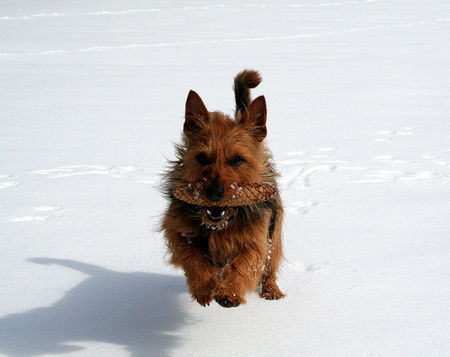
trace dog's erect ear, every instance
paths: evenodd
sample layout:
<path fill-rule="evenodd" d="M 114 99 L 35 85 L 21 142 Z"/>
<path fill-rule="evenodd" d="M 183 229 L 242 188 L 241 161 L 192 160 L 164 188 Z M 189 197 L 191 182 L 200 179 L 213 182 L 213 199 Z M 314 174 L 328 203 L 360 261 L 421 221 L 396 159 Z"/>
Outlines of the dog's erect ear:
<path fill-rule="evenodd" d="M 184 133 L 187 134 L 197 134 L 201 130 L 202 124 L 208 120 L 208 112 L 202 100 L 198 94 L 191 89 L 187 97 L 185 114 Z"/>
<path fill-rule="evenodd" d="M 260 96 L 253 101 L 249 106 L 244 114 L 242 119 L 242 123 L 248 128 L 252 135 L 256 140 L 261 141 L 267 136 L 266 121 L 267 113 L 266 108 L 266 104 L 264 96 Z"/>

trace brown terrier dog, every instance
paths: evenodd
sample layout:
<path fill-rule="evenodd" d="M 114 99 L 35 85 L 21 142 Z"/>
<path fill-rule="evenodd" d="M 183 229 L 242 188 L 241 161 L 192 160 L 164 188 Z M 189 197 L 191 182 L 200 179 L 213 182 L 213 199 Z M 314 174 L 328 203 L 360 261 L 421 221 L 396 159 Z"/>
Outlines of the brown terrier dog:
<path fill-rule="evenodd" d="M 214 299 L 223 307 L 234 307 L 246 301 L 244 297 L 247 290 L 255 290 L 259 285 L 259 295 L 268 300 L 278 299 L 284 296 L 276 284 L 276 275 L 282 255 L 281 233 L 283 216 L 282 202 L 278 194 L 265 201 L 244 206 L 222 207 L 216 205 L 238 184 L 267 183 L 276 188 L 276 173 L 271 163 L 271 155 L 263 141 L 266 136 L 266 104 L 263 95 L 251 102 L 250 91 L 262 81 L 257 71 L 245 70 L 235 77 L 234 84 L 236 107 L 234 119 L 218 111 L 208 112 L 200 96 L 191 89 L 186 104 L 183 143 L 177 146 L 177 160 L 172 162 L 165 181 L 164 190 L 170 202 L 161 226 L 166 238 L 171 264 L 183 268 L 192 297 L 205 307 Z M 176 187 L 201 182 L 197 195 L 214 204 L 210 206 L 190 204 L 171 195 Z"/>

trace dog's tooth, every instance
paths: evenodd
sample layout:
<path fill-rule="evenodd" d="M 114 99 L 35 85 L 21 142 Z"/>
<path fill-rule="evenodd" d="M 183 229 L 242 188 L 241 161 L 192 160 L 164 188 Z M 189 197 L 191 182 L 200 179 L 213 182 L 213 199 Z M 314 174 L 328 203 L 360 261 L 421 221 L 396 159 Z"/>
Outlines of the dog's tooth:
<path fill-rule="evenodd" d="M 207 209 L 207 214 L 211 216 L 212 214 L 211 210 Z"/>
<path fill-rule="evenodd" d="M 224 216 L 225 216 L 226 211 L 224 210 L 223 211 L 222 210 L 220 214 L 222 218 Z"/>

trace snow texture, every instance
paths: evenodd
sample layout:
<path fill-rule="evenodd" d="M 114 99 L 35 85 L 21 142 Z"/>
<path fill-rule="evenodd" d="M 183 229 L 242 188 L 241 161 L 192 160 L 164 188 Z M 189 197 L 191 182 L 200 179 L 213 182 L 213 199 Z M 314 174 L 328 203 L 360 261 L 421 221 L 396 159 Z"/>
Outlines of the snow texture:
<path fill-rule="evenodd" d="M 0 354 L 6 356 L 355 356 L 450 356 L 450 279 L 450 2 L 443 0 L 350 0 L 200 1 L 55 1 L 0 0 L 0 344 Z M 174 159 L 173 142 L 179 141 L 183 122 L 184 103 L 189 89 L 197 90 L 210 110 L 233 111 L 232 77 L 245 67 L 260 70 L 264 80 L 253 96 L 264 94 L 268 104 L 268 141 L 281 174 L 280 182 L 286 210 L 284 237 L 286 259 L 278 283 L 288 297 L 279 301 L 264 301 L 252 292 L 246 305 L 226 310 L 215 304 L 205 309 L 190 299 L 183 273 L 168 266 L 161 234 L 155 230 L 166 204 L 157 189 L 166 158 Z"/>

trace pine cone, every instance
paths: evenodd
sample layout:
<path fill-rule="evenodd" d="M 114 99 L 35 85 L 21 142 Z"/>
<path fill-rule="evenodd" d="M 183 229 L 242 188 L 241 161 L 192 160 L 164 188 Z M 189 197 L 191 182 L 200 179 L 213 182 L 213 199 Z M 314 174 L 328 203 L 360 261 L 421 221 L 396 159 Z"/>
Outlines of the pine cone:
<path fill-rule="evenodd" d="M 230 207 L 243 206 L 255 204 L 265 201 L 273 197 L 277 193 L 276 188 L 272 185 L 265 183 L 239 184 L 235 183 L 231 184 L 226 196 L 221 201 L 213 202 L 201 197 L 199 190 L 203 188 L 201 184 L 189 184 L 176 187 L 172 194 L 174 197 L 187 203 L 207 207 L 215 206 L 224 207 Z"/>

